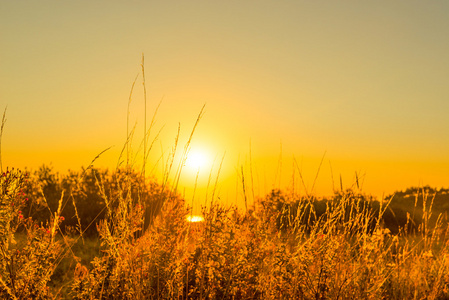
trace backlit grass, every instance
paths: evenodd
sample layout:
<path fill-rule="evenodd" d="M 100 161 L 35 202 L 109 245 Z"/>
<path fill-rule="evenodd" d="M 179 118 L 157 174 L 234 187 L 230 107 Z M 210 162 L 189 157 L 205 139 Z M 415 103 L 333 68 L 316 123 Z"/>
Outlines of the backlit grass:
<path fill-rule="evenodd" d="M 381 207 L 367 196 L 347 191 L 327 200 L 303 198 L 276 191 L 262 198 L 247 211 L 215 203 L 202 210 L 202 222 L 189 222 L 190 210 L 181 197 L 165 192 L 160 210 L 153 214 L 145 214 L 155 202 L 134 196 L 129 185 L 136 182 L 125 176 L 116 178 L 118 191 L 107 191 L 102 184 L 108 176 L 98 177 L 98 194 L 104 200 L 105 216 L 95 221 L 98 232 L 85 236 L 84 246 L 80 233 L 71 226 L 62 231 L 62 224 L 74 216 L 64 215 L 64 206 L 71 201 L 66 190 L 59 195 L 58 208 L 53 209 L 44 200 L 40 203 L 26 193 L 36 178 L 21 171 L 9 169 L 1 175 L 1 280 L 0 294 L 3 299 L 51 299 L 64 297 L 71 299 L 404 299 L 443 299 L 449 297 L 449 251 L 446 226 L 442 221 L 430 229 L 423 218 L 412 233 L 405 225 L 394 235 L 385 225 L 381 215 L 388 207 Z M 31 201 L 36 201 L 35 205 L 52 211 L 46 224 L 28 216 Z M 152 219 L 144 229 L 145 216 Z"/>
<path fill-rule="evenodd" d="M 179 131 L 172 150 L 166 159 L 164 175 L 160 178 L 145 177 L 148 155 L 153 145 L 148 139 L 153 122 L 147 127 L 145 119 L 142 168 L 135 167 L 130 147 L 134 132 L 127 123 L 127 139 L 117 168 L 111 171 L 95 169 L 92 164 L 79 172 L 57 173 L 45 166 L 33 172 L 3 167 L 0 156 L 0 299 L 449 299 L 449 246 L 446 211 L 443 206 L 433 207 L 436 190 L 415 189 L 413 205 L 394 201 L 394 197 L 380 202 L 356 190 L 337 191 L 331 199 L 319 199 L 312 195 L 299 195 L 275 189 L 267 195 L 255 196 L 255 203 L 244 202 L 244 209 L 221 204 L 215 192 L 194 223 L 191 209 L 177 191 L 178 182 L 189 152 L 189 145 L 202 114 L 201 110 L 177 166 L 174 159 L 178 146 Z M 247 188 L 252 180 L 245 180 L 242 168 L 242 189 Z M 4 115 L 1 127 L 0 144 L 5 120 Z"/>

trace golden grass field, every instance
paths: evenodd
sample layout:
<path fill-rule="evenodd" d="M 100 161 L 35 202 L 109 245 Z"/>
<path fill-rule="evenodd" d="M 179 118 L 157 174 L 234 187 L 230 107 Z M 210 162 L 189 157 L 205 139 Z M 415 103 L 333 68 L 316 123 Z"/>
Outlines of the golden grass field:
<path fill-rule="evenodd" d="M 9 169 L 0 176 L 1 194 L 0 214 L 1 245 L 0 294 L 2 299 L 284 299 L 445 299 L 449 297 L 449 247 L 445 224 L 440 217 L 435 225 L 429 226 L 430 211 L 425 212 L 419 223 L 406 224 L 394 235 L 384 224 L 382 217 L 388 206 L 371 205 L 369 197 L 349 191 L 339 193 L 324 202 L 313 198 L 298 198 L 275 190 L 246 211 L 212 202 L 202 212 L 202 221 L 189 223 L 190 210 L 182 198 L 154 185 L 152 197 L 144 197 L 145 190 L 131 173 L 96 174 L 98 199 L 103 199 L 104 213 L 101 218 L 92 221 L 90 234 L 81 219 L 69 216 L 68 204 L 79 202 L 77 215 L 82 218 L 82 193 L 90 192 L 80 173 L 72 186 L 66 186 L 54 203 L 50 203 L 50 189 L 58 180 Z M 40 221 L 39 213 L 47 213 L 47 222 Z M 69 217 L 76 226 L 63 226 Z M 41 195 L 32 192 L 39 185 Z M 317 203 L 325 207 L 324 212 Z"/>
<path fill-rule="evenodd" d="M 393 207 L 394 196 L 379 202 L 357 188 L 337 191 L 332 198 L 320 199 L 312 195 L 299 195 L 289 191 L 273 190 L 269 194 L 256 196 L 254 202 L 237 207 L 222 204 L 216 196 L 212 196 L 201 210 L 196 222 L 192 222 L 192 209 L 176 190 L 182 167 L 182 159 L 179 166 L 174 165 L 174 154 L 166 159 L 167 173 L 175 169 L 174 181 L 167 176 L 152 179 L 144 174 L 149 145 L 145 136 L 143 168 L 137 169 L 130 164 L 129 138 L 123 148 L 122 157 L 125 164 L 112 171 L 95 169 L 92 164 L 79 172 L 57 173 L 45 166 L 33 172 L 3 167 L 0 176 L 0 299 L 449 299 L 449 240 L 447 234 L 447 217 L 442 210 L 432 206 L 436 191 L 423 188 L 414 190 L 414 204 L 398 209 Z M 195 128 L 201 118 L 201 111 L 182 155 L 185 162 Z M 244 176 L 241 187 L 245 188 Z"/>

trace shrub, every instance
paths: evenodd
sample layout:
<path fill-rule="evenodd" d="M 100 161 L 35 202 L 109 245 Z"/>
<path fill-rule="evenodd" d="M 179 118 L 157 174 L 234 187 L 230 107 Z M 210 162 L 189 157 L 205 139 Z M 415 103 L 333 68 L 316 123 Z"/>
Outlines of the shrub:
<path fill-rule="evenodd" d="M 55 239 L 61 219 L 59 214 L 60 210 L 56 211 L 45 225 L 37 223 L 30 217 L 24 216 L 24 208 L 30 201 L 27 195 L 24 191 L 28 183 L 28 174 L 19 170 L 10 169 L 0 175 L 0 181 L 0 298 L 5 299 L 42 299 L 53 298 L 48 285 L 59 260 L 63 255 L 63 250 L 60 243 Z M 20 227 L 25 234 L 25 239 L 21 241 L 16 241 L 16 233 Z"/>

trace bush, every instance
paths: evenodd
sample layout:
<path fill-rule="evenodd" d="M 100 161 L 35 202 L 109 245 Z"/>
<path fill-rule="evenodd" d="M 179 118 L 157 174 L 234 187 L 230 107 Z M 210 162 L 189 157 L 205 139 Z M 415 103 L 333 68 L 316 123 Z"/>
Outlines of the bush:
<path fill-rule="evenodd" d="M 64 254 L 60 243 L 55 238 L 61 219 L 58 212 L 51 216 L 44 225 L 24 215 L 24 209 L 31 201 L 25 192 L 28 182 L 28 174 L 19 170 L 10 169 L 0 175 L 0 181 L 0 298 L 5 299 L 47 299 L 52 297 L 48 284 L 60 258 Z M 25 241 L 16 241 L 16 234 L 20 227 L 26 235 Z"/>
<path fill-rule="evenodd" d="M 154 180 L 145 181 L 139 173 L 132 170 L 119 169 L 113 172 L 92 168 L 78 172 L 70 171 L 65 175 L 56 174 L 50 167 L 44 165 L 31 175 L 30 182 L 26 189 L 27 194 L 31 200 L 24 209 L 27 217 L 32 217 L 38 221 L 44 223 L 48 222 L 58 207 L 59 202 L 62 198 L 62 208 L 61 215 L 66 220 L 61 225 L 61 229 L 65 233 L 67 229 L 77 228 L 78 232 L 93 235 L 97 234 L 96 224 L 107 217 L 106 200 L 112 199 L 109 205 L 114 208 L 118 207 L 119 203 L 118 199 L 126 197 L 126 193 L 144 208 L 144 228 L 148 227 L 161 208 L 164 200 L 168 197 L 168 192 Z"/>

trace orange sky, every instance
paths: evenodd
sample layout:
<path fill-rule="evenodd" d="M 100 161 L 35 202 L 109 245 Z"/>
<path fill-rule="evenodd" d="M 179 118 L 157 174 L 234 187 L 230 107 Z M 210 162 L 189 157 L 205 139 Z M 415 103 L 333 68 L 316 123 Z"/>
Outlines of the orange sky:
<path fill-rule="evenodd" d="M 181 124 L 181 151 L 202 106 L 207 105 L 194 137 L 191 149 L 208 153 L 216 162 L 200 171 L 202 189 L 211 171 L 215 172 L 224 153 L 225 157 L 218 187 L 220 198 L 232 203 L 242 191 L 236 175 L 244 167 L 245 176 L 250 176 L 250 140 L 255 194 L 262 195 L 274 187 L 291 185 L 292 167 L 294 156 L 309 192 L 324 154 L 323 162 L 314 191 L 319 194 L 330 194 L 342 175 L 345 188 L 354 184 L 355 173 L 364 174 L 364 192 L 380 195 L 418 185 L 449 186 L 449 85 L 449 4 L 444 1 L 421 2 L 409 1 L 344 2 L 294 1 L 280 3 L 276 1 L 239 2 L 219 1 L 78 1 L 8 1 L 0 4 L 0 58 L 0 109 L 8 106 L 6 127 L 2 143 L 3 165 L 34 168 L 50 163 L 59 171 L 87 166 L 98 153 L 109 147 L 114 146 L 95 162 L 98 167 L 115 167 L 126 137 L 126 121 L 128 98 L 133 80 L 140 72 L 141 54 L 145 54 L 148 120 L 162 99 L 151 140 L 162 127 L 149 164 L 161 173 L 161 165 L 155 162 L 164 153 L 166 157 L 173 146 L 178 125 Z M 141 73 L 137 80 L 130 108 L 131 127 L 136 123 L 135 152 L 143 136 L 144 111 Z M 195 172 L 186 169 L 182 181 L 187 193 L 195 181 Z M 305 194 L 305 188 L 297 181 L 297 190 Z"/>

